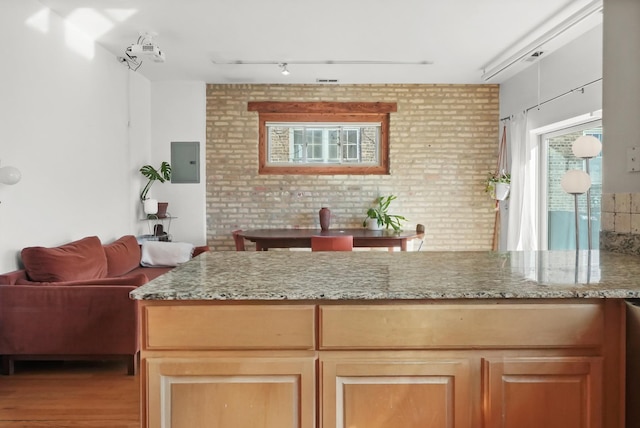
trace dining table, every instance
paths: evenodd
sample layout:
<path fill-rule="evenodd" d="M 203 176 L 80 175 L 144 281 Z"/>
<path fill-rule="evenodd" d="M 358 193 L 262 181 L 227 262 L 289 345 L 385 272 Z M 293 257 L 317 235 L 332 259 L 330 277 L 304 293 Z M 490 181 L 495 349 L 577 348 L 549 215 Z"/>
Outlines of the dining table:
<path fill-rule="evenodd" d="M 336 236 L 349 235 L 353 236 L 353 247 L 387 247 L 392 252 L 397 246 L 403 251 L 407 251 L 409 241 L 416 239 L 423 239 L 424 234 L 413 230 L 404 230 L 396 231 L 392 229 L 373 230 L 365 228 L 339 228 L 326 230 L 299 228 L 270 228 L 266 229 L 250 229 L 239 232 L 239 236 L 254 243 L 257 251 L 266 251 L 270 248 L 311 248 L 311 237 L 315 235 L 326 236 Z"/>

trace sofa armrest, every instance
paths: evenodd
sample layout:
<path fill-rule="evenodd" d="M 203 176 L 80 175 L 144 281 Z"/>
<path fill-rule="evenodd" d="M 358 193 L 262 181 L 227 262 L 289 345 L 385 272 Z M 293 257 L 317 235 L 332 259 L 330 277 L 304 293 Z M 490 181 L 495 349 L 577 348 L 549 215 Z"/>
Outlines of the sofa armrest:
<path fill-rule="evenodd" d="M 2 274 L 0 274 L 0 285 L 7 285 L 14 284 L 18 281 L 23 281 L 28 279 L 26 272 L 23 268 L 22 270 L 18 270 Z"/>
<path fill-rule="evenodd" d="M 82 286 L 0 285 L 0 355 L 87 355 L 96 354 L 115 355 L 135 354 L 139 349 L 138 340 L 138 309 L 137 302 L 129 298 L 129 293 L 137 287 L 120 285 L 113 286 L 105 285 Z"/>
<path fill-rule="evenodd" d="M 203 245 L 205 246 L 196 246 L 194 249 L 192 257 L 195 257 L 205 252 L 206 252 L 210 251 L 210 247 L 207 245 Z"/>

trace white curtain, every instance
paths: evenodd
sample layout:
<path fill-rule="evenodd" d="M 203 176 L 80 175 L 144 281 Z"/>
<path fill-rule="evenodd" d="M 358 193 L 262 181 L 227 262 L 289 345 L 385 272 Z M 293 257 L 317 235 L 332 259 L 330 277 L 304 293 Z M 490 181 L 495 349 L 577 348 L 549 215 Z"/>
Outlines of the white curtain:
<path fill-rule="evenodd" d="M 514 251 L 532 251 L 538 249 L 538 211 L 537 207 L 539 159 L 538 138 L 530 138 L 528 125 L 527 112 L 515 115 L 510 122 L 511 182 L 511 189 L 508 209 L 507 250 Z"/>

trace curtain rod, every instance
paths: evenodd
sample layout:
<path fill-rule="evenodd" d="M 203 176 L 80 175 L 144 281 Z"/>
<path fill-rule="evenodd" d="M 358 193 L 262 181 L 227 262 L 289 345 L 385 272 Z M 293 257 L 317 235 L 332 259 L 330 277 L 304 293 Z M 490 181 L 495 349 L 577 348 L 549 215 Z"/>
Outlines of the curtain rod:
<path fill-rule="evenodd" d="M 599 78 L 580 86 L 565 92 L 561 94 L 539 103 L 524 110 L 525 113 L 533 109 L 538 108 L 543 105 L 550 102 L 580 90 L 584 94 L 584 88 L 588 86 L 598 82 L 602 80 L 602 78 Z M 504 121 L 510 120 L 514 117 L 512 115 L 504 117 L 499 120 Z"/>

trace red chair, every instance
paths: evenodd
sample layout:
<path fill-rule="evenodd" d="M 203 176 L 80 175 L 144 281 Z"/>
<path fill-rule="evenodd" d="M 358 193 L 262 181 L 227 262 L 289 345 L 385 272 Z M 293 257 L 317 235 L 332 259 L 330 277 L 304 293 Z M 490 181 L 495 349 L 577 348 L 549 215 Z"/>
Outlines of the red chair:
<path fill-rule="evenodd" d="M 234 230 L 232 233 L 235 242 L 236 250 L 237 251 L 246 251 L 245 247 L 244 238 L 239 234 L 243 231 L 241 230 Z"/>
<path fill-rule="evenodd" d="M 353 247 L 353 236 L 349 235 L 327 236 L 313 235 L 311 238 L 311 247 L 312 251 L 352 251 Z"/>

